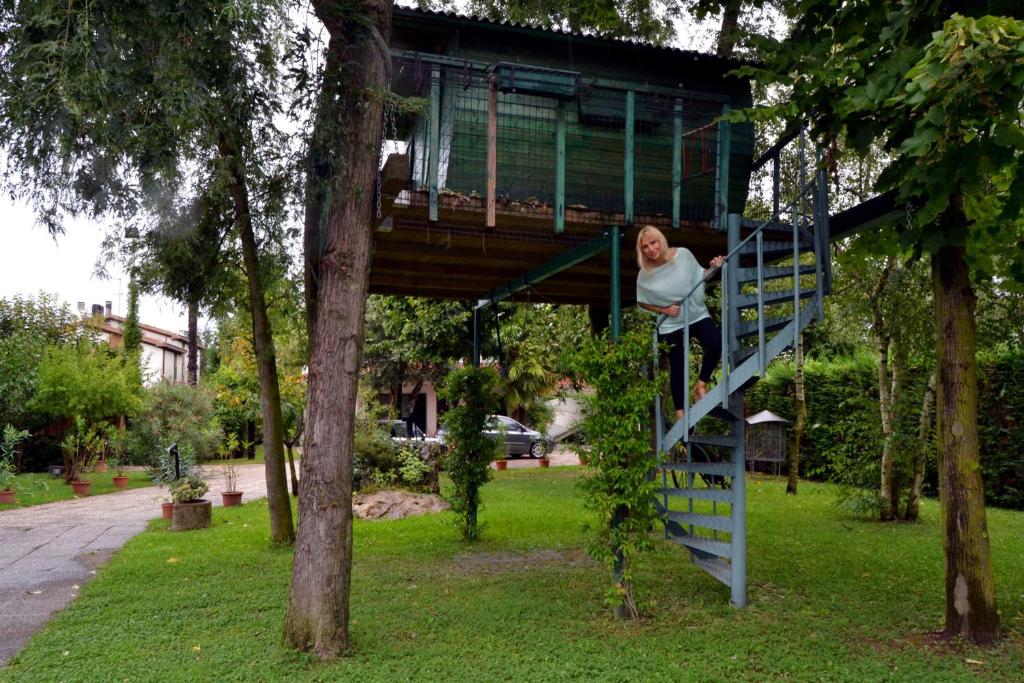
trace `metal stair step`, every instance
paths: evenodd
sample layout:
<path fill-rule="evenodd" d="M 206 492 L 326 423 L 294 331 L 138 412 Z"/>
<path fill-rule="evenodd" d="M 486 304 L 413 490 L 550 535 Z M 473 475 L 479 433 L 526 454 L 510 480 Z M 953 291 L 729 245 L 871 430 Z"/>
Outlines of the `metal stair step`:
<path fill-rule="evenodd" d="M 721 558 L 706 558 L 693 554 L 691 558 L 695 565 L 725 585 L 731 587 L 731 563 Z"/>
<path fill-rule="evenodd" d="M 732 554 L 731 544 L 724 541 L 718 541 L 711 539 L 694 536 L 684 531 L 681 533 L 670 535 L 669 539 L 689 549 L 717 557 L 726 558 L 730 558 Z"/>
<path fill-rule="evenodd" d="M 737 325 L 736 336 L 740 338 L 759 334 L 758 321 L 749 321 L 741 322 Z M 792 316 L 765 319 L 764 324 L 765 333 L 774 332 L 783 328 L 792 321 Z"/>
<path fill-rule="evenodd" d="M 764 258 L 769 259 L 782 257 L 793 254 L 793 243 L 790 241 L 762 241 L 762 251 Z M 753 255 L 757 253 L 757 244 L 755 239 L 750 241 L 741 246 L 738 253 L 748 255 Z M 798 244 L 798 251 L 802 253 L 813 248 L 813 243 L 806 240 L 801 240 Z"/>
<path fill-rule="evenodd" d="M 734 422 L 744 418 L 737 415 L 729 409 L 723 408 L 720 404 L 710 410 L 708 414 L 713 417 L 727 421 Z"/>
<path fill-rule="evenodd" d="M 732 464 L 727 462 L 684 462 L 682 463 L 661 463 L 660 468 L 670 471 L 684 472 L 698 474 L 725 476 L 732 476 Z"/>
<path fill-rule="evenodd" d="M 767 266 L 762 269 L 762 280 L 766 281 L 774 279 L 787 278 L 793 278 L 793 268 L 790 266 Z M 737 272 L 737 276 L 740 283 L 756 283 L 758 280 L 756 267 L 740 267 Z M 810 265 L 800 265 L 799 270 L 800 275 L 811 275 L 816 273 L 816 266 L 812 264 Z"/>
<path fill-rule="evenodd" d="M 794 298 L 793 291 L 790 287 L 790 289 L 768 292 L 763 292 L 761 296 L 762 301 L 765 306 L 792 302 Z M 758 295 L 756 294 L 742 295 L 737 296 L 734 305 L 739 310 L 754 308 L 758 307 Z M 817 288 L 806 288 L 800 290 L 800 298 L 804 299 L 812 297 L 817 294 Z"/>
<path fill-rule="evenodd" d="M 678 488 L 666 487 L 657 490 L 658 495 L 675 497 L 689 499 L 696 499 L 727 503 L 732 503 L 734 493 L 730 490 L 703 488 Z"/>
<path fill-rule="evenodd" d="M 683 526 L 695 526 L 725 532 L 732 533 L 732 520 L 728 517 L 720 515 L 709 515 L 677 511 L 669 511 L 666 516 L 673 521 Z"/>
<path fill-rule="evenodd" d="M 734 448 L 740 445 L 740 441 L 736 436 L 732 435 L 693 434 L 689 436 L 688 440 L 693 443 L 704 445 L 720 447 Z"/>

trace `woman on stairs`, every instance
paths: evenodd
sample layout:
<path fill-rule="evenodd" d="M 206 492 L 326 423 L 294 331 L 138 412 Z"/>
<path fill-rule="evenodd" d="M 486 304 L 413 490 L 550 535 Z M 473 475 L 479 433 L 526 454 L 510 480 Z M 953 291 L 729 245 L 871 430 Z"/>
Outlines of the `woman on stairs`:
<path fill-rule="evenodd" d="M 723 256 L 714 256 L 708 269 L 704 269 L 689 250 L 681 247 L 670 248 L 664 235 L 658 228 L 649 225 L 642 228 L 638 234 L 636 248 L 640 271 L 637 278 L 637 300 L 639 306 L 655 315 L 667 316 L 658 329 L 659 341 L 669 343 L 670 383 L 677 421 L 683 418 L 687 390 L 684 379 L 686 356 L 684 328 L 688 320 L 690 336 L 697 339 L 702 349 L 702 362 L 697 382 L 694 387 L 694 400 L 700 400 L 707 392 L 707 384 L 721 356 L 722 342 L 720 330 L 711 317 L 705 304 L 704 279 L 713 269 L 720 267 L 724 260 Z M 694 289 L 683 310 L 680 302 Z"/>

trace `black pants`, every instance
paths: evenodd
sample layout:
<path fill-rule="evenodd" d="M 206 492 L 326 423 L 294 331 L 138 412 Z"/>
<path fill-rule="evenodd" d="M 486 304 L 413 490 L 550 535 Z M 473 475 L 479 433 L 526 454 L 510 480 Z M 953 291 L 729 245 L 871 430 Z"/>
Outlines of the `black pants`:
<path fill-rule="evenodd" d="M 721 333 L 712 318 L 707 317 L 689 325 L 689 336 L 698 340 L 702 350 L 702 362 L 698 378 L 706 383 L 710 380 L 711 375 L 721 358 L 722 348 Z M 680 411 L 686 403 L 688 388 L 685 384 L 684 378 L 686 358 L 686 351 L 684 347 L 685 335 L 684 328 L 658 337 L 660 341 L 669 343 L 670 379 L 671 392 L 675 408 Z"/>

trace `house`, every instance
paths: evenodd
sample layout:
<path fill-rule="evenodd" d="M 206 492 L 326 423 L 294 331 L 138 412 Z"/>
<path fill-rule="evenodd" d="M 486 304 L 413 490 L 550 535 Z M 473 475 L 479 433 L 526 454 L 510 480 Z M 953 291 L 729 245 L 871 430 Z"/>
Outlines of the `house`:
<path fill-rule="evenodd" d="M 142 348 L 141 361 L 144 384 L 149 385 L 165 380 L 174 383 L 183 383 L 187 381 L 188 350 L 188 338 L 180 334 L 140 322 L 139 327 L 142 332 Z M 102 306 L 96 304 L 92 306 L 92 316 L 101 320 L 100 333 L 113 348 L 120 348 L 123 342 L 123 332 L 125 317 L 112 313 L 112 302 L 108 301 Z M 205 347 L 198 345 L 197 365 L 202 368 L 202 357 Z M 79 301 L 79 312 L 84 313 L 85 303 Z"/>

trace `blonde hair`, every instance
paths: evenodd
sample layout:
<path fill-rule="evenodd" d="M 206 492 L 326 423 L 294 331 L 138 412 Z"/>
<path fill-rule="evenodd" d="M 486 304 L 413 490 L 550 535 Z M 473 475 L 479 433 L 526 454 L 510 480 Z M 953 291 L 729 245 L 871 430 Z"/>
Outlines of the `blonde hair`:
<path fill-rule="evenodd" d="M 666 237 L 661 230 L 652 225 L 645 225 L 639 232 L 637 236 L 636 247 L 638 267 L 645 272 L 649 270 L 647 262 L 642 250 L 641 243 L 644 237 L 649 234 L 654 234 L 660 243 L 663 254 L 668 255 L 669 249 Z"/>

